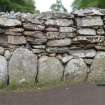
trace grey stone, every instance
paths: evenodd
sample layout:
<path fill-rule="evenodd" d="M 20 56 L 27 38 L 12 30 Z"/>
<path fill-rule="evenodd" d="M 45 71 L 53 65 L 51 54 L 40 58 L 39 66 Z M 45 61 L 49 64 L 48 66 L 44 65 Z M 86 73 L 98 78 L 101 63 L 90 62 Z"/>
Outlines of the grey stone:
<path fill-rule="evenodd" d="M 78 57 L 85 58 L 85 51 L 83 50 L 70 50 L 69 53 L 73 56 Z"/>
<path fill-rule="evenodd" d="M 96 30 L 95 29 L 85 28 L 81 28 L 83 29 L 79 29 L 78 32 L 77 30 L 78 34 L 86 36 L 84 35 L 96 35 Z"/>
<path fill-rule="evenodd" d="M 105 80 L 105 52 L 98 52 L 95 58 L 94 59 L 92 64 L 90 73 L 88 77 L 88 81 L 93 82 L 99 82 L 97 81 L 103 82 L 101 81 Z"/>
<path fill-rule="evenodd" d="M 77 15 L 78 16 L 103 16 L 104 14 L 100 12 L 101 11 L 95 8 L 88 8 L 86 9 L 82 9 L 74 11 L 73 14 Z"/>
<path fill-rule="evenodd" d="M 59 32 L 47 32 L 46 35 L 47 39 L 59 39 Z"/>
<path fill-rule="evenodd" d="M 62 38 L 73 38 L 77 35 L 75 33 L 65 32 L 67 33 L 63 32 L 59 34 L 59 37 Z"/>
<path fill-rule="evenodd" d="M 12 19 L 4 18 L 0 18 L 0 26 L 3 27 L 13 27 L 22 25 L 21 21 L 20 21 L 16 19 Z"/>
<path fill-rule="evenodd" d="M 100 35 L 104 35 L 105 33 L 104 29 L 102 28 L 98 29 L 97 30 L 97 34 Z"/>
<path fill-rule="evenodd" d="M 99 45 L 95 46 L 95 49 L 99 51 L 105 51 L 105 47 L 103 46 L 97 46 Z"/>
<path fill-rule="evenodd" d="M 6 50 L 4 54 L 4 57 L 8 60 L 9 60 L 12 54 L 11 53 L 9 50 Z"/>
<path fill-rule="evenodd" d="M 21 35 L 23 34 L 21 33 L 25 30 L 22 28 L 9 28 L 11 29 L 7 29 L 5 32 L 6 35 L 18 35 L 16 36 Z"/>
<path fill-rule="evenodd" d="M 68 62 L 65 68 L 65 70 L 64 74 L 65 80 L 68 80 L 77 82 L 80 81 L 78 82 L 83 82 L 86 78 L 88 70 L 87 66 L 86 65 L 83 60 L 84 59 L 78 58 L 77 59 L 73 59 Z"/>
<path fill-rule="evenodd" d="M 64 38 L 66 39 L 54 40 L 48 41 L 47 46 L 52 46 L 50 47 L 54 46 L 52 47 L 61 46 L 66 46 L 71 45 L 71 39 Z"/>
<path fill-rule="evenodd" d="M 60 27 L 60 32 L 72 32 L 76 31 L 76 29 L 72 27 Z"/>
<path fill-rule="evenodd" d="M 104 36 L 100 36 L 96 35 L 98 36 L 78 36 L 72 40 L 78 42 L 91 43 L 100 43 L 104 41 Z"/>
<path fill-rule="evenodd" d="M 38 31 L 24 31 L 24 35 L 27 36 L 36 38 L 43 39 L 41 38 L 46 38 L 46 36 L 42 33 L 44 32 Z"/>
<path fill-rule="evenodd" d="M 40 19 L 33 18 L 35 19 L 31 18 L 27 18 L 26 17 L 25 22 L 29 22 L 34 24 L 41 25 L 44 23 L 44 20 Z"/>
<path fill-rule="evenodd" d="M 77 18 L 77 26 L 85 27 L 98 26 L 103 26 L 104 25 L 102 20 L 100 16 L 91 16 L 91 17 Z"/>
<path fill-rule="evenodd" d="M 93 59 L 89 59 L 85 58 L 84 61 L 87 65 L 91 65 L 93 61 Z"/>
<path fill-rule="evenodd" d="M 58 56 L 58 59 L 62 61 L 61 62 L 65 64 L 66 63 L 73 59 L 73 56 L 67 55 L 65 56 L 61 57 L 63 56 Z"/>
<path fill-rule="evenodd" d="M 45 25 L 49 25 L 62 26 L 72 26 L 73 24 L 73 20 L 63 19 L 59 19 L 53 20 L 55 19 L 51 20 L 53 19 L 48 19 L 45 23 Z"/>
<path fill-rule="evenodd" d="M 32 53 L 32 52 L 27 49 L 23 48 L 19 48 L 14 51 L 9 63 L 9 74 L 10 84 L 14 83 L 19 84 L 20 84 L 20 80 L 21 81 L 24 79 L 26 83 L 33 83 L 34 85 L 36 75 L 37 73 L 37 56 Z"/>
<path fill-rule="evenodd" d="M 65 32 L 67 33 L 63 32 L 62 33 L 56 32 L 48 32 L 46 33 L 47 39 L 58 39 L 71 38 L 75 37 L 77 35 L 75 33 Z"/>
<path fill-rule="evenodd" d="M 7 67 L 7 63 L 6 59 L 2 56 L 0 56 L 0 85 L 3 86 L 1 85 L 6 85 L 8 77 L 6 76 L 8 76 Z"/>
<path fill-rule="evenodd" d="M 45 30 L 48 32 L 58 32 L 60 30 L 58 28 L 54 27 L 47 27 Z"/>
<path fill-rule="evenodd" d="M 46 28 L 45 27 L 44 25 L 39 25 L 28 23 L 24 23 L 23 26 L 25 30 L 38 31 L 42 31 Z"/>
<path fill-rule="evenodd" d="M 10 32 L 6 31 L 5 34 L 6 35 L 17 36 L 21 36 L 23 34 L 19 32 Z"/>
<path fill-rule="evenodd" d="M 96 51 L 92 49 L 88 49 L 90 50 L 85 50 L 85 57 L 88 58 L 92 58 L 96 56 Z"/>
<path fill-rule="evenodd" d="M 39 70 L 38 77 L 38 81 L 41 82 L 49 82 L 57 80 L 57 81 L 61 80 L 63 74 L 63 70 L 64 70 L 63 66 L 60 62 L 59 60 L 54 57 L 52 57 L 42 56 L 39 60 L 39 66 L 38 64 L 39 69 L 38 72 Z"/>
<path fill-rule="evenodd" d="M 9 28 L 11 29 L 7 29 L 5 32 L 5 34 L 9 32 L 23 32 L 25 30 L 22 28 Z"/>
<path fill-rule="evenodd" d="M 32 52 L 35 54 L 45 53 L 45 50 L 43 49 L 32 49 Z"/>
<path fill-rule="evenodd" d="M 47 41 L 47 39 L 45 38 L 40 38 L 42 39 L 36 38 L 27 37 L 27 40 L 30 44 L 37 45 L 45 44 Z"/>
<path fill-rule="evenodd" d="M 22 34 L 24 30 L 23 28 L 9 28 L 11 29 L 7 29 L 5 32 L 6 35 L 13 35 L 14 37 L 14 35 L 18 36 L 22 35 Z"/>
<path fill-rule="evenodd" d="M 3 55 L 5 50 L 3 47 L 0 47 L 0 55 Z"/>
<path fill-rule="evenodd" d="M 95 57 L 96 53 L 96 51 L 92 49 L 88 49 L 90 50 L 70 50 L 70 52 L 69 53 L 73 56 L 84 58 L 91 58 Z"/>
<path fill-rule="evenodd" d="M 62 54 L 65 53 L 69 53 L 69 48 L 65 47 L 47 47 L 46 50 L 47 53 L 58 53 Z"/>
<path fill-rule="evenodd" d="M 8 43 L 11 44 L 17 45 L 26 44 L 26 40 L 24 36 L 8 36 Z"/>
<path fill-rule="evenodd" d="M 62 13 L 58 12 L 59 13 L 51 12 L 44 12 L 35 17 L 38 19 L 46 19 L 44 20 L 51 19 L 55 19 L 60 18 L 58 19 L 62 18 L 61 19 L 67 18 L 68 19 L 72 19 L 74 16 L 71 14 L 66 13 Z"/>
<path fill-rule="evenodd" d="M 0 34 L 2 34 L 6 31 L 4 29 L 0 28 Z"/>
<path fill-rule="evenodd" d="M 7 36 L 3 34 L 4 35 L 0 35 L 0 45 L 6 46 L 4 45 L 8 46 L 8 37 Z"/>
<path fill-rule="evenodd" d="M 33 45 L 32 47 L 36 49 L 45 49 L 47 47 L 44 45 Z"/>

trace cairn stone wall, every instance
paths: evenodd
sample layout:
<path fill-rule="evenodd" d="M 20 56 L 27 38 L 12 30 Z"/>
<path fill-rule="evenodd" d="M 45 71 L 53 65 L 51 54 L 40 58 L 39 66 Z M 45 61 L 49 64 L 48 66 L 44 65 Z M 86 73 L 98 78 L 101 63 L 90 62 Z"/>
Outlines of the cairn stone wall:
<path fill-rule="evenodd" d="M 64 80 L 84 82 L 95 82 L 99 80 L 105 80 L 105 14 L 101 10 L 95 9 L 87 9 L 83 10 L 79 10 L 69 13 L 54 13 L 50 12 L 42 13 L 37 16 L 31 14 L 17 13 L 10 12 L 12 13 L 0 13 L 0 83 L 4 85 L 9 81 L 9 84 L 15 83 L 17 84 L 28 83 L 43 82 L 47 82 L 59 80 Z"/>

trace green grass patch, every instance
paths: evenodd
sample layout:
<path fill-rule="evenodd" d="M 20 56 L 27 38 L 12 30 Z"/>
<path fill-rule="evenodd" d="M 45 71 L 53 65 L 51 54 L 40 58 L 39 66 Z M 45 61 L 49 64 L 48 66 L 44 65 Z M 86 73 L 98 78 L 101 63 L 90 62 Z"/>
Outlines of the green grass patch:
<path fill-rule="evenodd" d="M 58 87 L 56 88 L 70 85 L 73 86 L 71 85 L 76 85 L 85 84 L 82 82 L 76 82 L 72 81 L 74 82 L 70 81 L 52 81 L 48 82 L 38 83 L 33 84 L 33 82 L 31 83 L 32 82 L 28 83 L 24 83 L 20 85 L 17 85 L 15 81 L 13 81 L 12 84 L 7 87 L 2 88 L 1 87 L 0 92 L 18 92 L 33 91 L 39 91 L 48 90 L 54 88 Z"/>

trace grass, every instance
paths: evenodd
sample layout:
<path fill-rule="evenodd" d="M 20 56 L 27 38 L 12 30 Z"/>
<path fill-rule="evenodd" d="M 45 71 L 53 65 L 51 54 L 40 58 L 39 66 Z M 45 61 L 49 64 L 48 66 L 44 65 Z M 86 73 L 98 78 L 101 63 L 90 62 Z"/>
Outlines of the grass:
<path fill-rule="evenodd" d="M 96 80 L 95 83 L 97 86 L 105 86 L 105 79 L 99 79 L 101 80 Z"/>
<path fill-rule="evenodd" d="M 34 83 L 36 84 L 29 83 L 31 84 L 25 83 L 21 85 L 16 85 L 16 84 L 15 80 L 13 83 L 12 81 L 12 84 L 7 87 L 0 88 L 0 92 L 18 92 L 33 91 L 39 91 L 48 90 L 53 88 L 66 86 L 71 85 L 75 85 L 84 84 L 80 82 L 76 83 L 78 82 L 64 81 L 51 81 L 53 82 L 49 81 L 51 82 L 41 83 Z"/>

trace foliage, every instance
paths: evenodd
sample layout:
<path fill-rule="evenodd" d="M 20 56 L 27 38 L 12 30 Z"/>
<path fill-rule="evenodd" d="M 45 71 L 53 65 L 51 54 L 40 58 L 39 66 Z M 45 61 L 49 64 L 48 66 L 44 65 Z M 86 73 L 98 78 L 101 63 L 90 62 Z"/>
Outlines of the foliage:
<path fill-rule="evenodd" d="M 104 8 L 105 8 L 105 0 L 75 0 L 72 5 L 73 9 L 78 9 L 91 7 Z"/>
<path fill-rule="evenodd" d="M 67 10 L 62 3 L 62 1 L 60 0 L 56 0 L 56 3 L 52 4 L 50 8 L 52 10 L 50 11 L 57 12 L 67 12 Z"/>
<path fill-rule="evenodd" d="M 15 11 L 26 12 L 31 12 L 31 13 L 35 12 L 35 8 L 36 9 L 34 5 L 35 4 L 33 0 L 0 0 L 0 10 L 3 11 L 13 11 L 11 10 Z"/>

